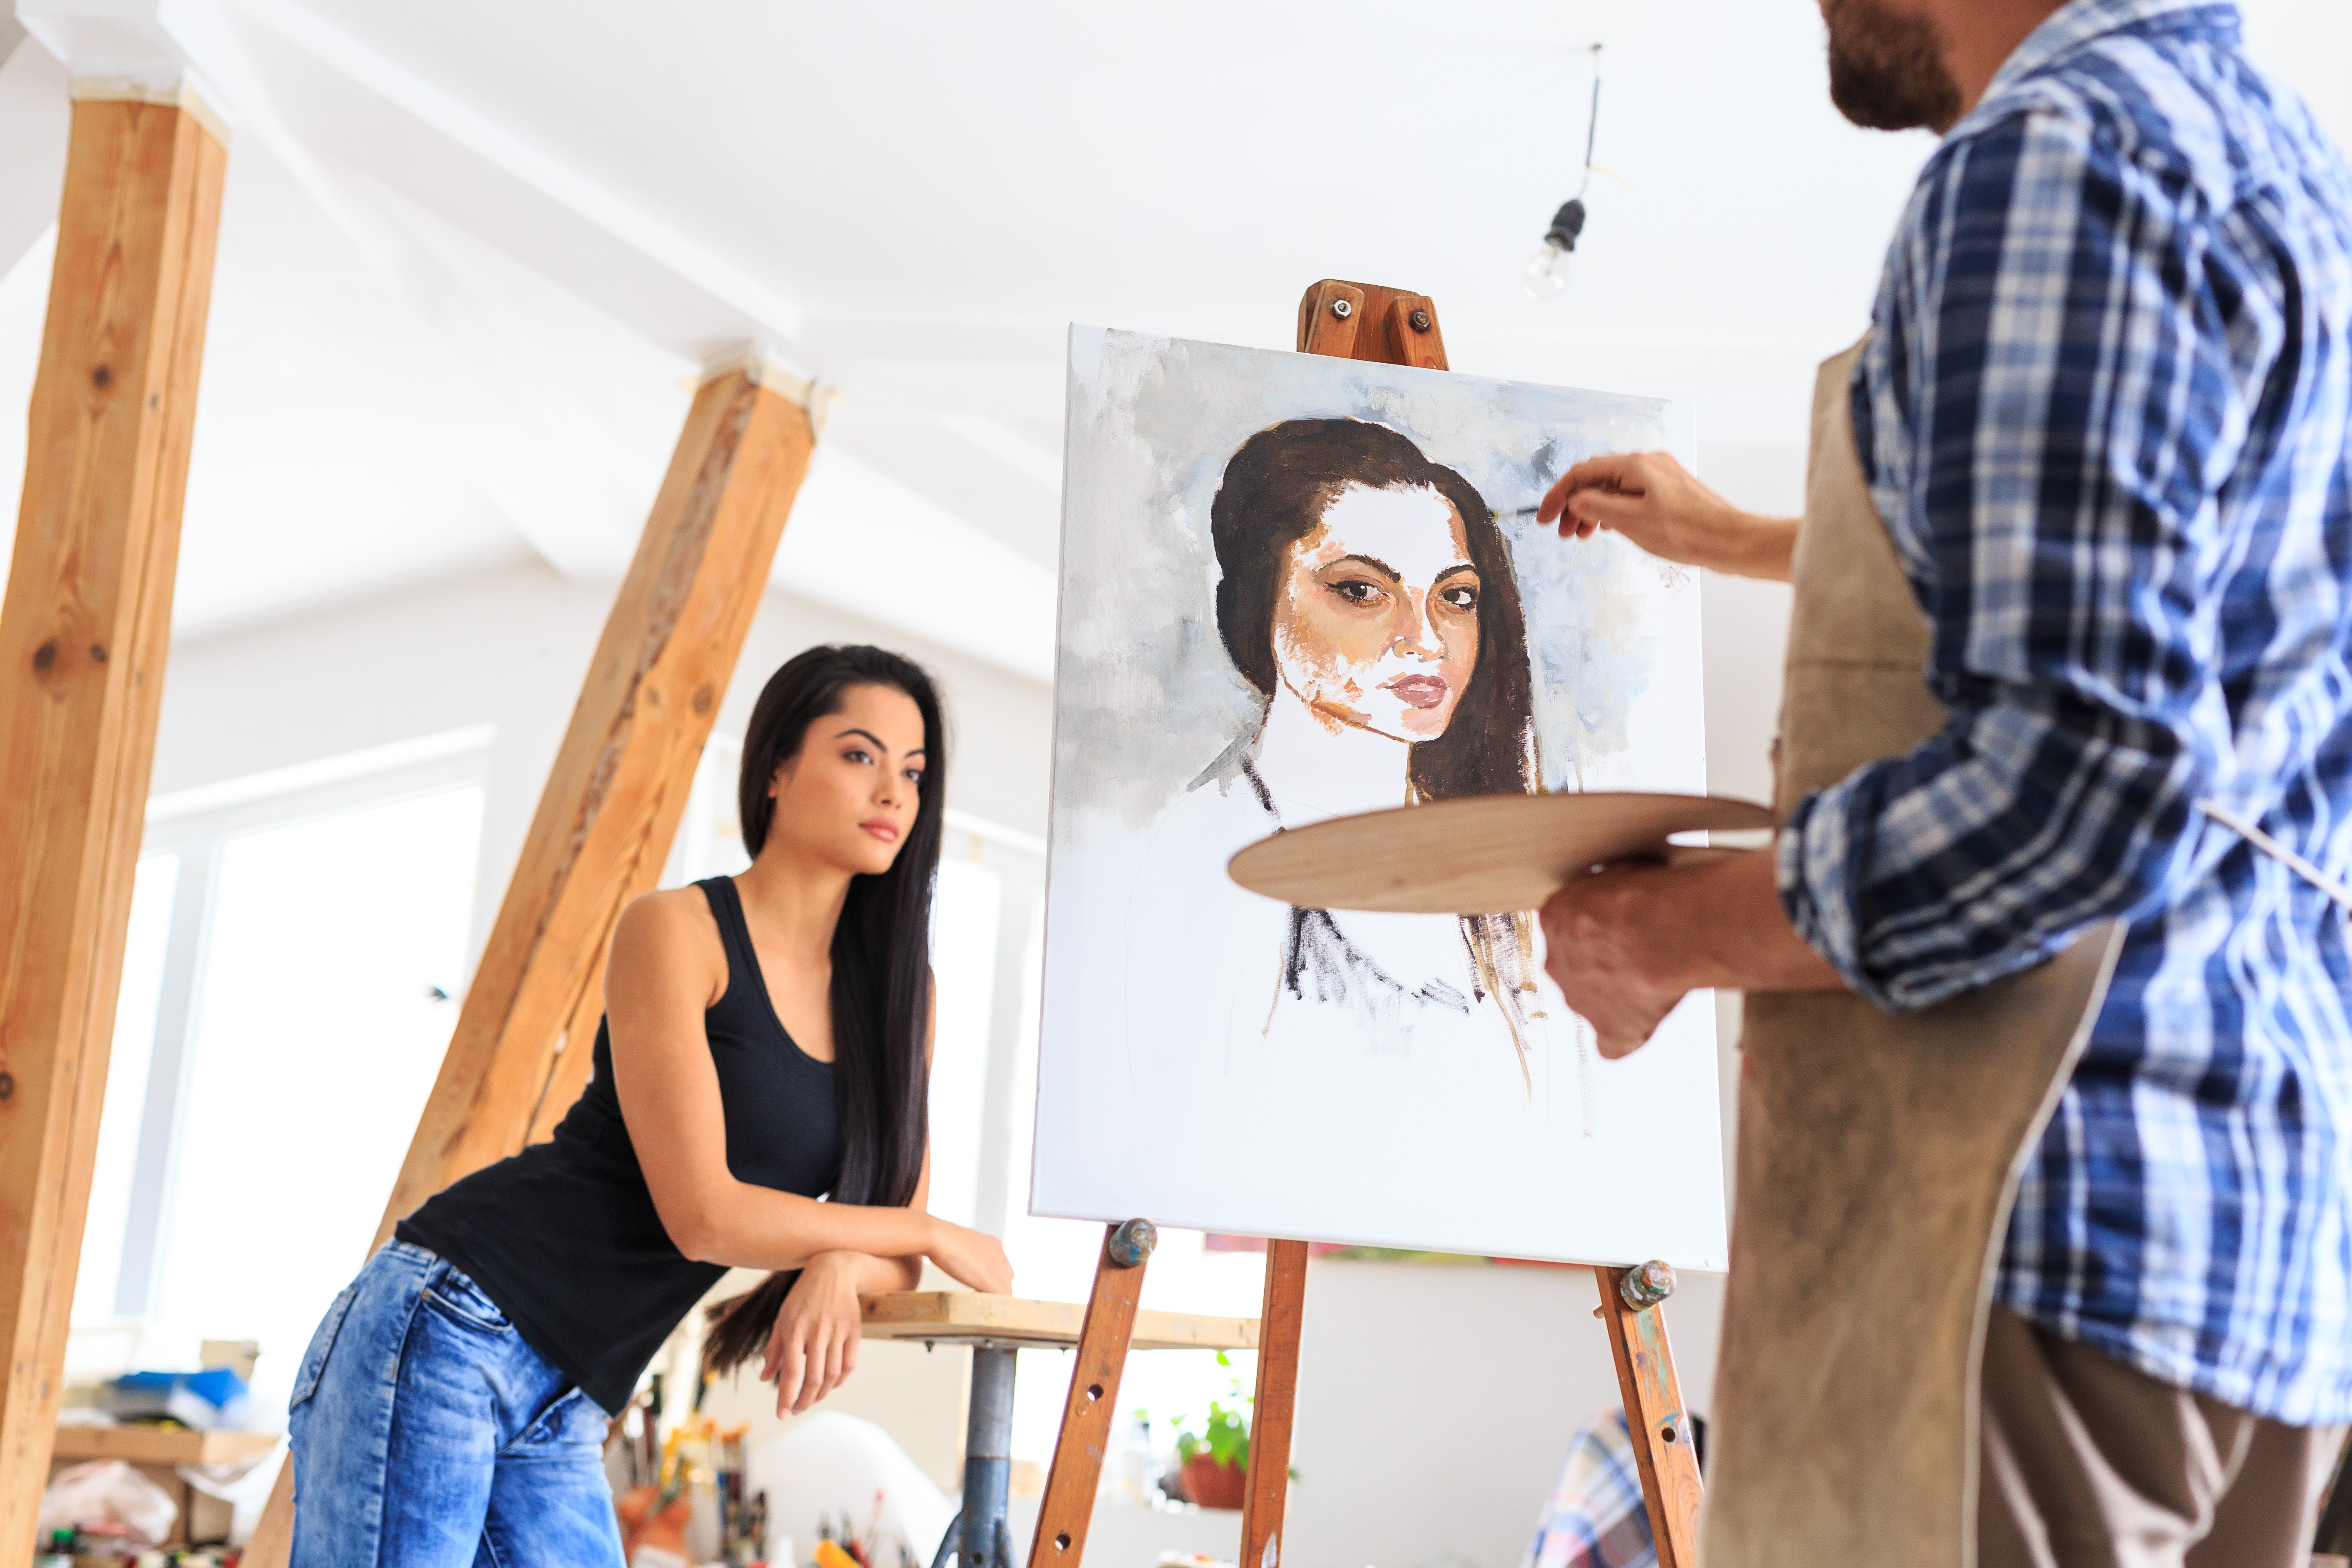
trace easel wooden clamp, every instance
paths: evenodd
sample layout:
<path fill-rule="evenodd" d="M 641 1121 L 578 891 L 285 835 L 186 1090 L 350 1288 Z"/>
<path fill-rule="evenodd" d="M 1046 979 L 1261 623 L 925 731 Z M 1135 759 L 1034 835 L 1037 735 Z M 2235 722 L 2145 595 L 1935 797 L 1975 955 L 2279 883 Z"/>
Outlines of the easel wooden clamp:
<path fill-rule="evenodd" d="M 1675 1373 L 1662 1304 L 1674 1287 L 1672 1269 L 1654 1262 L 1630 1268 L 1595 1267 L 1600 1317 L 1607 1330 L 1660 1568 L 1696 1568 L 1701 1484 L 1690 1427 Z M 1131 1220 L 1108 1228 L 1077 1345 L 1076 1369 L 1028 1561 L 1030 1568 L 1079 1568 L 1146 1264 L 1156 1239 L 1149 1221 Z M 1279 1568 L 1307 1258 L 1307 1242 L 1269 1240 L 1239 1568 Z M 1297 348 L 1301 352 L 1437 370 L 1449 369 L 1434 306 L 1427 296 L 1385 287 L 1325 279 L 1307 289 L 1299 306 Z"/>

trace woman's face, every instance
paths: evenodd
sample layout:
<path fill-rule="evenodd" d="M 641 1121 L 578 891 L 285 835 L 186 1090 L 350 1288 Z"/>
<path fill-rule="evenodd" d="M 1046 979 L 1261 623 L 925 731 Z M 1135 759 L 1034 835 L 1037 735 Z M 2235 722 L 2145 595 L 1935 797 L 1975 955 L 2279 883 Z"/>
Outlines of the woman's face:
<path fill-rule="evenodd" d="M 1464 523 L 1450 502 L 1432 489 L 1380 489 L 1352 483 L 1337 491 L 1315 529 L 1292 546 L 1274 612 L 1273 640 L 1278 677 L 1328 724 L 1359 726 L 1405 742 L 1427 742 L 1444 734 L 1477 660 L 1479 575 L 1471 563 Z"/>
<path fill-rule="evenodd" d="M 888 870 L 916 818 L 926 757 L 924 719 L 913 700 L 895 688 L 859 684 L 845 690 L 841 710 L 811 722 L 797 754 L 780 766 L 769 789 L 776 806 L 762 856 L 780 850 L 856 874 L 877 875 Z"/>

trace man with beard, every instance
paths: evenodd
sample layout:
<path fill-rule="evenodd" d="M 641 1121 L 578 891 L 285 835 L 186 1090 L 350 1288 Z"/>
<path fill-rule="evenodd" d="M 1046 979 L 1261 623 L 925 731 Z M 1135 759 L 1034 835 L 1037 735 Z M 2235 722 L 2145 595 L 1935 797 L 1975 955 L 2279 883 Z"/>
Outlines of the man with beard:
<path fill-rule="evenodd" d="M 1939 132 L 1888 255 L 1868 338 L 1823 368 L 1802 526 L 1742 514 L 1658 453 L 1600 458 L 1571 469 L 1544 503 L 1567 535 L 1609 528 L 1675 561 L 1796 582 L 1774 849 L 1692 867 L 1615 868 L 1570 884 L 1544 912 L 1551 972 L 1612 1056 L 1633 1050 L 1691 988 L 1746 991 L 1738 1196 L 1706 1531 L 1707 1564 L 1931 1563 L 2286 1566 L 2307 1556 L 2310 1504 L 2352 1411 L 2352 965 L 2343 910 L 2352 811 L 2352 174 L 2299 104 L 2244 59 L 2232 5 L 2168 0 L 1824 0 L 1832 100 L 1860 125 Z"/>

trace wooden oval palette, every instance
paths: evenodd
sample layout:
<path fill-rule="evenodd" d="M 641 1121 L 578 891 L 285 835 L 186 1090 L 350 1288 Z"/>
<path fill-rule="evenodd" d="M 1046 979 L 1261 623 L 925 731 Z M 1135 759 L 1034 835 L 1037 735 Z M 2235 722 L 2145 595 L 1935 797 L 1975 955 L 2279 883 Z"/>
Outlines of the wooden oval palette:
<path fill-rule="evenodd" d="M 1762 805 L 1724 797 L 1664 794 L 1593 792 L 1571 794 L 1476 796 L 1339 817 L 1274 835 L 1244 848 L 1228 862 L 1231 879 L 1248 889 L 1302 908 L 1394 912 L 1480 914 L 1537 909 L 1572 876 L 1600 864 L 1638 857 L 1681 858 L 1668 837 L 1685 832 L 1769 829 L 1774 814 Z"/>

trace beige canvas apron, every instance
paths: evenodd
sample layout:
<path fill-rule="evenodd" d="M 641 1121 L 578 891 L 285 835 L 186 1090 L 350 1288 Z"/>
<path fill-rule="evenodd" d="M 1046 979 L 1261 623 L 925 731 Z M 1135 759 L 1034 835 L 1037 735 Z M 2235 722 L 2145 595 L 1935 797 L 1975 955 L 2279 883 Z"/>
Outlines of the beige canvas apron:
<path fill-rule="evenodd" d="M 1751 994 L 1746 1000 L 1731 1264 L 1701 1546 L 1706 1568 L 1964 1568 L 1974 1563 L 1977 1379 L 1993 1261 L 2024 1154 L 2046 1121 L 2104 992 L 2118 928 L 2100 926 L 2050 963 L 1914 1015 L 1892 1016 L 1850 993 Z M 1923 683 L 1930 634 L 1869 496 L 1854 453 L 1846 390 L 1860 344 L 1822 366 L 1816 390 L 1806 510 L 1794 554 L 1794 601 L 1777 762 L 1777 810 L 1872 761 L 1902 753 L 1942 728 L 1946 713 Z"/>

